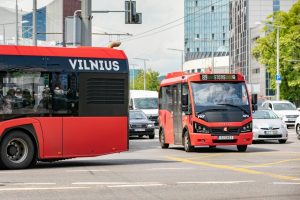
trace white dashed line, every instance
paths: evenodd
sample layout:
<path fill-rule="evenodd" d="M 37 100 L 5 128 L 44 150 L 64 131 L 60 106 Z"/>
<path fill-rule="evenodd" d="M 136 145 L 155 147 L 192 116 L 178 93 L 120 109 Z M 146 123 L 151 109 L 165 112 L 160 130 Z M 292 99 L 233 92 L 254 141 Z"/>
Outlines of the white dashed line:
<path fill-rule="evenodd" d="M 74 185 L 118 185 L 127 184 L 131 184 L 127 182 L 75 182 L 71 184 Z"/>
<path fill-rule="evenodd" d="M 300 185 L 300 183 L 298 182 L 273 182 L 274 185 Z"/>
<path fill-rule="evenodd" d="M 113 188 L 118 188 L 133 187 L 152 187 L 159 186 L 163 186 L 166 184 L 133 184 L 131 185 L 118 185 L 108 186 L 106 187 Z"/>
<path fill-rule="evenodd" d="M 177 182 L 177 184 L 232 184 L 247 183 L 252 183 L 257 181 L 251 180 L 248 181 L 214 181 L 198 182 Z"/>
<path fill-rule="evenodd" d="M 52 188 L 0 188 L 0 191 L 27 191 L 42 190 L 67 190 L 82 189 L 87 189 L 90 187 L 54 187 Z"/>

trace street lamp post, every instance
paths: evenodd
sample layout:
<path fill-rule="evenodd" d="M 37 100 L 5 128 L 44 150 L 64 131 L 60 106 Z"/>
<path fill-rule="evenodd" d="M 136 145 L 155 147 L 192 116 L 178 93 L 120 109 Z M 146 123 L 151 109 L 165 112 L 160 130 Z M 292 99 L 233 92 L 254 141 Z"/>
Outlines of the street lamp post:
<path fill-rule="evenodd" d="M 149 61 L 149 59 L 141 58 L 132 58 L 138 60 L 142 60 L 144 63 L 144 90 L 146 90 L 146 61 Z"/>
<path fill-rule="evenodd" d="M 180 49 L 170 48 L 167 49 L 170 50 L 181 52 L 181 70 L 183 73 L 183 69 L 184 59 L 185 61 L 184 56 L 184 50 Z"/>

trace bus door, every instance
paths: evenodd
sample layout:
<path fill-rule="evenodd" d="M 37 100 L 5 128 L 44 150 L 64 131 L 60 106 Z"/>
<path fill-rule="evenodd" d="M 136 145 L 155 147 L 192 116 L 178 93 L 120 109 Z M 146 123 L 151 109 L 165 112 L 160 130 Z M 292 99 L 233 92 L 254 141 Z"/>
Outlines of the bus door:
<path fill-rule="evenodd" d="M 173 126 L 174 140 L 174 144 L 182 144 L 182 119 L 181 100 L 181 84 L 179 84 L 172 86 L 173 93 L 172 91 L 173 97 L 172 105 L 173 107 L 172 109 L 173 113 Z"/>

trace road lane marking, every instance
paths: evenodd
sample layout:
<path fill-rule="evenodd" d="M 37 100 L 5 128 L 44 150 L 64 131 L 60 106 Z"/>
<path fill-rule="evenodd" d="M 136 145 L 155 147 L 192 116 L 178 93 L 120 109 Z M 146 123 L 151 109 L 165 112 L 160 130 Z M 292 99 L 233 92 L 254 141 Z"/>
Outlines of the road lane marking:
<path fill-rule="evenodd" d="M 273 184 L 278 185 L 300 185 L 300 183 L 294 182 L 273 182 Z"/>
<path fill-rule="evenodd" d="M 285 180 L 292 180 L 294 181 L 300 178 L 290 176 L 286 176 L 275 174 L 263 172 L 258 171 L 250 169 L 243 168 L 230 166 L 227 165 L 213 164 L 206 162 L 202 162 L 185 159 L 184 158 L 172 157 L 168 156 L 167 158 L 171 160 L 174 160 L 180 162 L 187 163 L 191 164 L 204 166 L 214 168 L 221 169 L 225 169 L 238 172 L 250 174 L 257 175 L 262 175 L 278 179 Z"/>
<path fill-rule="evenodd" d="M 198 182 L 177 182 L 177 184 L 233 184 L 246 183 L 250 183 L 257 182 L 253 180 L 249 180 L 247 181 L 214 181 Z"/>
<path fill-rule="evenodd" d="M 246 168 L 252 168 L 261 167 L 265 167 L 274 165 L 283 163 L 288 162 L 296 161 L 300 161 L 300 158 L 296 158 L 294 159 L 290 159 L 282 160 L 274 162 L 261 164 L 254 165 L 243 167 Z"/>
<path fill-rule="evenodd" d="M 152 187 L 163 186 L 167 184 L 162 184 L 158 183 L 156 184 L 140 184 L 124 185 L 118 185 L 108 186 L 106 187 L 113 188 L 118 188 L 133 187 Z"/>
<path fill-rule="evenodd" d="M 128 182 L 75 182 L 71 184 L 74 185 L 119 185 L 128 184 L 132 184 Z"/>
<path fill-rule="evenodd" d="M 163 170 L 191 170 L 195 168 L 152 168 L 150 169 L 145 169 L 148 170 L 153 171 L 151 170 L 155 171 L 158 170 L 156 171 Z"/>
<path fill-rule="evenodd" d="M 51 188 L 0 188 L 0 191 L 27 191 L 42 190 L 67 190 L 82 189 L 87 189 L 90 187 L 53 187 Z"/>
<path fill-rule="evenodd" d="M 188 158 L 186 159 L 193 159 L 198 158 L 199 159 L 208 158 L 222 156 L 225 154 L 214 154 L 212 155 L 200 156 L 196 156 Z"/>

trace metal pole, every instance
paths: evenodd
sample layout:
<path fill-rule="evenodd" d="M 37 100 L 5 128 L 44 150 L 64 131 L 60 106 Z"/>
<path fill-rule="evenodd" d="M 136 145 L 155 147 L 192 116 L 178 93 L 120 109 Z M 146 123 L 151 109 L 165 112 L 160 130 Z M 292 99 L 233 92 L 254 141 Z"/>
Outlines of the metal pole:
<path fill-rule="evenodd" d="M 213 41 L 215 40 L 212 40 L 211 42 L 212 46 L 211 44 L 212 48 L 212 71 L 214 74 L 214 50 Z"/>
<path fill-rule="evenodd" d="M 81 12 L 81 10 L 76 10 L 75 12 L 74 10 L 73 19 L 73 46 L 76 46 L 77 33 L 76 35 L 77 32 L 76 23 L 77 25 L 76 20 L 76 16 L 78 12 Z"/>
<path fill-rule="evenodd" d="M 19 45 L 18 41 L 19 39 L 19 37 L 18 30 L 19 32 L 18 27 L 18 4 L 17 0 L 16 1 L 16 40 L 15 38 L 16 41 L 15 42 L 17 46 Z"/>
<path fill-rule="evenodd" d="M 184 51 L 181 51 L 181 58 L 182 56 L 181 61 L 181 72 L 183 72 L 183 68 L 184 58 Z"/>
<path fill-rule="evenodd" d="M 3 44 L 6 44 L 6 36 L 5 29 L 5 25 L 3 23 Z"/>
<path fill-rule="evenodd" d="M 279 41 L 280 37 L 279 35 L 280 33 L 280 28 L 281 27 L 277 26 L 277 75 L 280 75 L 280 62 L 279 64 L 280 60 L 280 39 Z M 280 98 L 280 82 L 278 81 L 276 81 L 276 100 L 278 100 L 279 102 Z"/>
<path fill-rule="evenodd" d="M 81 34 L 82 32 L 81 38 L 81 42 L 83 46 L 91 46 L 92 44 L 91 24 L 91 18 L 92 20 L 91 12 L 92 14 L 91 7 L 91 0 L 83 0 L 85 1 L 81 1 L 81 9 L 82 19 Z"/>
<path fill-rule="evenodd" d="M 249 50 L 248 59 L 248 83 L 251 83 L 251 45 L 252 47 L 251 40 L 251 28 L 249 28 L 249 37 L 248 41 L 249 45 L 248 46 Z"/>
<path fill-rule="evenodd" d="M 32 38 L 33 46 L 37 46 L 37 17 L 36 12 L 37 14 L 36 10 L 37 12 L 37 0 L 33 0 L 33 18 L 32 23 L 33 27 L 32 34 Z"/>
<path fill-rule="evenodd" d="M 146 60 L 144 60 L 144 90 L 146 90 Z"/>

